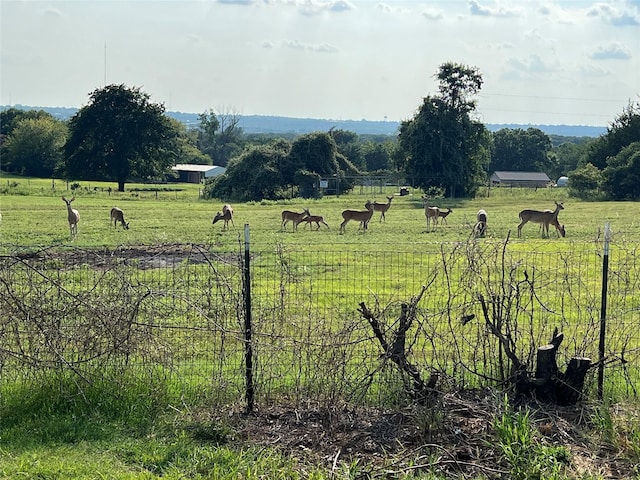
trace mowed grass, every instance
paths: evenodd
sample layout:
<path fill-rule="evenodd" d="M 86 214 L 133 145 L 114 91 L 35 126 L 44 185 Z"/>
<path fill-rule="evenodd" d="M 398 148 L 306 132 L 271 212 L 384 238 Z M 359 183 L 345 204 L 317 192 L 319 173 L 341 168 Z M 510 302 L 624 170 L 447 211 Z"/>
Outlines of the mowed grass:
<path fill-rule="evenodd" d="M 126 193 L 115 192 L 113 183 L 99 182 L 81 183 L 81 188 L 76 190 L 73 207 L 81 213 L 77 236 L 72 242 L 67 221 L 66 207 L 60 196 L 74 196 L 64 181 L 56 180 L 53 189 L 51 179 L 1 178 L 0 185 L 5 187 L 0 197 L 1 227 L 1 243 L 23 247 L 73 244 L 78 247 L 111 247 L 130 244 L 196 243 L 223 249 L 237 249 L 245 224 L 249 225 L 252 245 L 269 247 L 279 244 L 295 247 L 322 246 L 328 249 L 360 248 L 364 245 L 377 250 L 404 248 L 422 244 L 466 241 L 470 236 L 478 209 L 483 208 L 488 212 L 488 238 L 503 240 L 509 235 L 511 240 L 551 251 L 564 248 L 572 242 L 588 242 L 602 237 L 605 223 L 610 223 L 615 239 L 626 242 L 640 239 L 638 204 L 633 202 L 584 202 L 568 197 L 566 189 L 483 189 L 476 199 L 439 199 L 434 203 L 443 208 L 451 208 L 454 212 L 432 232 L 427 232 L 420 190 L 406 196 L 395 195 L 385 223 L 379 221 L 380 214 L 376 212 L 370 222 L 368 232 L 358 231 L 358 222 L 348 222 L 345 234 L 340 234 L 341 212 L 345 209 L 363 209 L 367 199 L 383 202 L 398 189 L 391 187 L 380 189 L 358 187 L 350 194 L 316 200 L 300 199 L 233 204 L 234 222 L 226 232 L 222 230 L 222 221 L 212 226 L 212 219 L 224 203 L 220 200 L 204 200 L 200 198 L 200 186 L 191 184 L 140 185 L 128 183 Z M 560 222 L 566 226 L 567 237 L 558 239 L 552 226 L 550 239 L 542 239 L 537 224 L 524 225 L 522 240 L 517 239 L 518 212 L 524 208 L 554 209 L 554 201 L 563 201 L 565 208 L 559 215 Z M 286 210 L 301 211 L 306 207 L 315 215 L 322 215 L 331 228 L 318 230 L 303 223 L 295 233 L 291 223 L 281 230 L 281 211 Z M 110 224 L 110 210 L 114 205 L 122 208 L 131 229 L 125 230 Z M 17 187 L 7 187 L 13 183 L 19 183 Z"/>

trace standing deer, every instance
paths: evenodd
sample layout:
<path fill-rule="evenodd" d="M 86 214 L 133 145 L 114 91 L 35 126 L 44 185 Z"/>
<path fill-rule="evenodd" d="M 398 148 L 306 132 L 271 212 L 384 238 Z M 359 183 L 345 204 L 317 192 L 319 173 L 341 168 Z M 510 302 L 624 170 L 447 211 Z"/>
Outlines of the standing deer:
<path fill-rule="evenodd" d="M 69 224 L 71 237 L 74 238 L 77 234 L 77 227 L 80 217 L 78 210 L 72 208 L 71 204 L 75 199 L 74 195 L 69 201 L 62 195 L 62 200 L 66 203 L 67 207 L 68 217 L 68 222 Z"/>
<path fill-rule="evenodd" d="M 114 228 L 117 228 L 117 222 L 120 222 L 124 229 L 129 229 L 129 223 L 124 221 L 124 214 L 121 209 L 117 207 L 113 207 L 110 212 L 110 223 L 113 222 Z"/>
<path fill-rule="evenodd" d="M 347 209 L 342 212 L 343 221 L 340 226 L 340 233 L 345 233 L 345 228 L 347 223 L 352 220 L 361 222 L 358 231 L 362 228 L 365 232 L 368 228 L 368 224 L 374 212 L 373 202 L 367 201 L 365 205 L 366 210 L 362 211 L 358 210 L 351 210 Z"/>
<path fill-rule="evenodd" d="M 212 221 L 212 225 L 221 220 L 225 221 L 224 222 L 223 227 L 223 231 L 227 230 L 229 221 L 230 221 L 235 229 L 235 225 L 233 221 L 233 210 L 230 204 L 225 204 L 222 208 L 222 212 L 217 212 L 213 220 Z"/>
<path fill-rule="evenodd" d="M 554 202 L 556 206 L 555 210 L 551 211 L 552 210 L 539 211 L 526 209 L 519 212 L 520 223 L 518 226 L 518 238 L 520 238 L 522 227 L 528 222 L 541 223 L 543 228 L 542 236 L 544 237 L 546 232 L 546 237 L 549 238 L 549 225 L 558 223 L 559 224 L 557 219 L 559 211 L 564 209 L 563 204 L 562 203 Z M 558 230 L 561 230 L 557 227 Z"/>
<path fill-rule="evenodd" d="M 308 215 L 302 219 L 302 222 L 306 222 L 309 226 L 310 230 L 311 228 L 311 223 L 316 223 L 317 226 L 316 231 L 320 229 L 320 224 L 321 224 L 325 225 L 329 230 L 329 225 L 325 222 L 323 216 L 312 215 Z"/>
<path fill-rule="evenodd" d="M 311 215 L 308 209 L 304 208 L 302 213 L 300 213 L 286 210 L 282 212 L 281 217 L 282 217 L 281 230 L 286 230 L 286 225 L 290 220 L 293 224 L 293 230 L 296 231 L 298 226 L 303 220 L 306 217 Z"/>
<path fill-rule="evenodd" d="M 380 218 L 380 222 L 385 221 L 386 221 L 385 213 L 390 209 L 391 203 L 394 197 L 392 196 L 388 196 L 386 197 L 388 201 L 387 203 L 373 202 L 373 210 L 376 212 L 381 212 Z"/>
<path fill-rule="evenodd" d="M 566 234 L 565 226 L 560 224 L 557 218 L 557 217 L 549 223 L 552 225 L 556 228 L 556 233 L 558 237 L 562 236 L 563 238 L 567 235 Z M 553 211 L 549 209 L 546 209 L 545 212 L 553 213 Z M 542 223 L 540 226 L 541 231 L 543 227 Z"/>
<path fill-rule="evenodd" d="M 439 209 L 438 213 L 438 217 L 445 223 L 447 223 L 447 221 L 446 219 L 448 215 L 452 213 L 452 209 L 450 208 L 449 207 L 446 211 L 442 209 Z"/>
<path fill-rule="evenodd" d="M 430 225 L 432 220 L 434 225 L 433 230 L 434 232 L 438 223 L 438 219 L 440 215 L 440 208 L 433 206 L 429 206 L 429 202 L 428 197 L 424 196 L 422 198 L 424 204 L 424 208 L 427 226 L 427 231 L 431 231 Z"/>
<path fill-rule="evenodd" d="M 477 212 L 477 222 L 474 227 L 473 232 L 475 237 L 484 237 L 486 233 L 487 225 L 487 214 L 485 210 L 482 209 Z"/>

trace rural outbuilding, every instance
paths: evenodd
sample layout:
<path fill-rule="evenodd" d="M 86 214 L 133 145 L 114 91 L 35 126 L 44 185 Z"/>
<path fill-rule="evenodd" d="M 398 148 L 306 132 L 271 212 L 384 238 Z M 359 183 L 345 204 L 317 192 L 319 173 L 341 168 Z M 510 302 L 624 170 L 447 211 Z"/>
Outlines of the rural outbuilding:
<path fill-rule="evenodd" d="M 553 183 L 546 173 L 540 172 L 529 172 L 507 171 L 495 171 L 490 177 L 490 182 L 491 186 L 521 187 L 538 188 L 547 187 L 553 184 Z"/>
<path fill-rule="evenodd" d="M 189 164 L 178 164 L 172 167 L 172 170 L 178 172 L 178 177 L 175 181 L 190 183 L 201 183 L 206 178 L 215 177 L 222 174 L 226 171 L 226 168 L 219 166 L 211 165 Z"/>

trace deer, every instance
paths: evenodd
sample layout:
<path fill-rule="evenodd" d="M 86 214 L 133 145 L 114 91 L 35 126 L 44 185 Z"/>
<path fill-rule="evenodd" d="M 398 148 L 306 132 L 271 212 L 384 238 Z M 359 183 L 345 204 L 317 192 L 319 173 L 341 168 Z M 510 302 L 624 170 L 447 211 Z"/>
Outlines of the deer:
<path fill-rule="evenodd" d="M 298 226 L 304 219 L 306 217 L 310 216 L 310 211 L 304 207 L 303 212 L 300 213 L 286 210 L 282 212 L 281 217 L 282 217 L 281 230 L 286 230 L 286 225 L 290 220 L 293 224 L 293 230 L 296 231 Z"/>
<path fill-rule="evenodd" d="M 124 230 L 125 229 L 129 229 L 129 223 L 124 221 L 124 214 L 121 209 L 117 207 L 113 207 L 110 212 L 110 225 L 113 221 L 114 228 L 117 228 L 117 222 L 120 222 Z"/>
<path fill-rule="evenodd" d="M 473 231 L 475 237 L 484 237 L 486 233 L 487 225 L 487 214 L 485 210 L 481 209 L 477 213 L 476 217 L 477 221 L 474 227 Z"/>
<path fill-rule="evenodd" d="M 340 226 L 340 233 L 345 233 L 345 228 L 347 223 L 352 220 L 361 222 L 358 230 L 363 229 L 365 232 L 368 228 L 368 224 L 370 220 L 373 215 L 374 211 L 373 203 L 368 200 L 365 205 L 366 209 L 365 211 L 357 210 L 353 210 L 347 209 L 342 212 L 343 221 Z"/>
<path fill-rule="evenodd" d="M 325 222 L 323 216 L 312 215 L 308 215 L 302 219 L 302 222 L 306 222 L 309 226 L 310 230 L 311 228 L 311 224 L 315 222 L 317 226 L 316 230 L 317 232 L 320 228 L 320 224 L 321 224 L 325 225 L 329 230 L 329 225 Z"/>
<path fill-rule="evenodd" d="M 387 196 L 387 203 L 375 202 L 374 200 L 373 205 L 373 210 L 376 212 L 381 212 L 380 218 L 380 222 L 385 221 L 386 221 L 385 213 L 390 209 L 391 203 L 394 197 L 392 196 Z M 365 206 L 366 208 L 366 203 Z"/>
<path fill-rule="evenodd" d="M 564 209 L 563 204 L 555 201 L 556 206 L 555 210 L 549 210 L 541 211 L 525 209 L 519 213 L 520 223 L 518 226 L 518 238 L 520 238 L 522 227 L 528 222 L 541 223 L 543 228 L 542 235 L 544 237 L 546 231 L 546 237 L 549 238 L 549 225 L 558 223 L 557 218 L 559 211 Z M 557 230 L 561 230 L 558 226 L 556 226 Z M 562 230 L 564 230 L 563 226 Z"/>
<path fill-rule="evenodd" d="M 450 208 L 449 207 L 446 211 L 442 209 L 439 209 L 438 213 L 438 217 L 441 218 L 444 223 L 447 223 L 446 219 L 448 215 L 452 213 L 452 209 Z"/>
<path fill-rule="evenodd" d="M 74 238 L 77 236 L 77 224 L 79 223 L 80 217 L 78 210 L 72 208 L 71 204 L 75 199 L 74 195 L 69 201 L 62 195 L 62 200 L 66 203 L 68 215 L 68 222 L 69 224 L 71 237 Z"/>
<path fill-rule="evenodd" d="M 233 221 L 233 209 L 230 204 L 225 204 L 222 208 L 222 212 L 217 212 L 215 216 L 212 221 L 212 224 L 214 224 L 221 220 L 225 221 L 224 222 L 223 227 L 223 231 L 227 230 L 229 221 L 230 221 L 235 229 L 235 225 Z"/>
<path fill-rule="evenodd" d="M 434 225 L 433 231 L 435 231 L 438 223 L 438 219 L 440 216 L 440 209 L 437 207 L 427 205 L 429 204 L 428 197 L 424 196 L 422 198 L 424 204 L 424 208 L 427 226 L 427 231 L 431 231 L 430 225 L 432 220 Z"/>
<path fill-rule="evenodd" d="M 560 224 L 557 218 L 557 216 L 555 219 L 550 222 L 550 224 L 554 226 L 556 229 L 556 233 L 559 238 L 560 236 L 564 238 L 566 234 L 565 226 Z M 544 212 L 553 213 L 553 211 L 547 208 Z M 542 223 L 540 226 L 540 230 L 543 228 Z"/>

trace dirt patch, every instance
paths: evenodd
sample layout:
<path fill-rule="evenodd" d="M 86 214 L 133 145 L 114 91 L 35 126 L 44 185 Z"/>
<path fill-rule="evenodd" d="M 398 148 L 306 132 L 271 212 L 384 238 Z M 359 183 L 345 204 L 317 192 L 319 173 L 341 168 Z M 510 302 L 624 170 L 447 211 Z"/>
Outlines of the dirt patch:
<path fill-rule="evenodd" d="M 293 407 L 278 406 L 263 408 L 250 415 L 240 411 L 215 415 L 200 411 L 196 424 L 227 424 L 232 432 L 225 440 L 239 447 L 256 446 L 276 448 L 298 460 L 301 465 L 313 465 L 332 472 L 344 465 L 359 464 L 362 478 L 392 478 L 408 472 L 436 471 L 447 478 L 509 478 L 509 465 L 505 463 L 494 438 L 494 419 L 501 414 L 501 399 L 488 389 L 443 395 L 430 406 L 409 408 L 399 411 L 387 411 L 370 408 L 329 407 L 309 404 Z M 546 409 L 537 404 L 531 404 L 538 441 L 555 446 L 565 445 L 571 453 L 566 468 L 579 476 L 594 475 L 607 479 L 633 478 L 633 465 L 614 453 L 597 448 L 591 443 L 585 406 Z"/>

